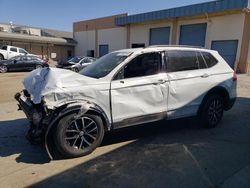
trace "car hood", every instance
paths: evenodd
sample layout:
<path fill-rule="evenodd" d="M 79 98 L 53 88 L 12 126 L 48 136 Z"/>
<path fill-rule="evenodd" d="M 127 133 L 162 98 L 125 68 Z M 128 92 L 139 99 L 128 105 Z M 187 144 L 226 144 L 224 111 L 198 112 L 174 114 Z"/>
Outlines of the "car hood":
<path fill-rule="evenodd" d="M 34 104 L 39 104 L 43 99 L 45 103 L 49 108 L 53 108 L 57 107 L 60 103 L 64 103 L 69 101 L 87 99 L 95 99 L 97 94 L 103 89 L 106 89 L 98 86 L 100 85 L 105 86 L 102 82 L 97 79 L 92 78 L 84 76 L 74 72 L 68 70 L 53 68 L 47 67 L 49 68 L 43 68 L 37 69 L 29 73 L 28 76 L 24 79 L 23 84 L 25 88 L 29 93 Z"/>

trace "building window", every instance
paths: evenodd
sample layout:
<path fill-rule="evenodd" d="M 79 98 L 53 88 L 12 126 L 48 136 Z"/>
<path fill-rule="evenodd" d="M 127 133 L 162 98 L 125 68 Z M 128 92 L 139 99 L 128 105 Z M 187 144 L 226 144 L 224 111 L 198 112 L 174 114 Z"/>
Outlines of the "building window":
<path fill-rule="evenodd" d="M 145 47 L 145 43 L 133 43 L 132 46 L 132 48 L 144 48 Z"/>

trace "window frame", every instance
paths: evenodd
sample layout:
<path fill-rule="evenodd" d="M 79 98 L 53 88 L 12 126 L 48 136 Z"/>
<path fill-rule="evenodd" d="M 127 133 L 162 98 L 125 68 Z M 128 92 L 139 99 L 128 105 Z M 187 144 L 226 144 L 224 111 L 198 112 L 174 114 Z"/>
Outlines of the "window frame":
<path fill-rule="evenodd" d="M 121 67 L 113 76 L 111 80 L 112 81 L 118 81 L 131 79 L 135 79 L 143 77 L 150 77 L 156 75 L 160 73 L 164 72 L 166 71 L 162 68 L 165 67 L 164 62 L 165 60 L 164 55 L 164 51 L 154 51 L 152 52 L 148 52 L 140 54 L 139 54 L 132 59 Z M 158 68 L 158 73 L 156 74 L 149 75 L 139 76 L 128 78 L 116 79 L 117 76 L 122 70 L 124 75 L 124 68 L 130 63 L 137 58 L 142 55 L 148 54 L 152 54 L 150 53 L 155 53 L 159 55 L 160 55 L 160 62 Z"/>
<path fill-rule="evenodd" d="M 202 51 L 200 52 L 203 59 L 207 66 L 207 69 L 209 69 L 217 65 L 219 62 L 218 60 L 212 53 L 204 51 Z M 216 62 L 213 66 L 208 66 L 208 64 L 205 58 L 203 53 L 206 53 L 210 55 Z"/>
<path fill-rule="evenodd" d="M 172 50 L 166 50 L 164 54 L 165 58 L 164 56 L 165 70 L 165 72 L 169 73 L 180 72 L 191 71 L 204 70 L 209 68 L 203 56 L 202 51 L 190 50 L 179 50 L 174 49 Z M 200 68 L 200 63 L 198 60 L 199 64 L 197 69 L 185 70 L 172 71 L 168 71 L 168 59 L 167 61 L 168 56 L 168 52 L 171 52 L 169 51 L 180 52 L 191 52 L 196 53 L 196 59 L 199 60 L 198 55 L 200 55 L 201 59 L 202 57 L 203 62 L 206 67 L 204 68 Z M 211 54 L 210 52 L 209 54 Z"/>
<path fill-rule="evenodd" d="M 11 47 L 10 50 L 11 52 L 15 52 L 18 53 L 18 49 L 14 47 Z M 13 49 L 17 50 L 15 51 L 11 50 Z"/>

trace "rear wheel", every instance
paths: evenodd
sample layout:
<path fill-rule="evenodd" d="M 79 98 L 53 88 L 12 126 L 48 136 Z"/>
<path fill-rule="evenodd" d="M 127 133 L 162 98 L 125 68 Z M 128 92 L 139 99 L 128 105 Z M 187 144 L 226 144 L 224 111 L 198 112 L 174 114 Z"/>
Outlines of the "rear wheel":
<path fill-rule="evenodd" d="M 0 68 L 0 72 L 2 73 L 6 73 L 8 70 L 7 66 L 3 65 L 1 65 Z"/>
<path fill-rule="evenodd" d="M 56 129 L 55 134 L 55 140 L 56 146 L 58 150 L 63 156 L 63 157 L 70 158 L 84 156 L 89 154 L 97 148 L 101 143 L 104 136 L 104 129 L 102 121 L 100 117 L 95 115 L 87 114 L 82 115 L 84 116 L 79 117 L 75 114 L 71 114 L 61 119 Z"/>
<path fill-rule="evenodd" d="M 212 128 L 218 125 L 221 120 L 223 116 L 224 108 L 224 102 L 222 97 L 218 95 L 210 95 L 204 103 L 202 107 L 200 115 L 201 121 L 205 127 L 210 128 Z"/>

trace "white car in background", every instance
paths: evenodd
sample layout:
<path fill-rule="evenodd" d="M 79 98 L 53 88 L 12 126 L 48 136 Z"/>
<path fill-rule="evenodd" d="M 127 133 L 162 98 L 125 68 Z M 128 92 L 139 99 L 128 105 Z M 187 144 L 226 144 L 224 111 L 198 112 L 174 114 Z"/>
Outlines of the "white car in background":
<path fill-rule="evenodd" d="M 86 155 L 90 153 L 101 144 L 105 132 L 124 127 L 167 119 L 175 119 L 193 116 L 199 116 L 201 121 L 200 125 L 211 128 L 219 124 L 225 110 L 229 110 L 233 105 L 236 99 L 236 84 L 237 78 L 234 72 L 220 55 L 216 51 L 199 48 L 171 46 L 152 46 L 145 48 L 120 50 L 106 55 L 84 69 L 78 74 L 67 70 L 50 68 L 39 69 L 30 73 L 23 82 L 26 89 L 22 93 L 17 93 L 15 97 L 19 104 L 20 108 L 24 111 L 31 123 L 31 127 L 28 136 L 29 140 L 45 140 L 45 146 L 50 157 L 53 158 L 54 154 L 58 153 L 64 157 L 77 157 Z"/>
<path fill-rule="evenodd" d="M 0 50 L 0 60 L 7 60 L 13 57 L 20 55 L 25 55 L 30 54 L 27 51 L 22 48 L 17 47 L 13 46 L 2 46 Z"/>

